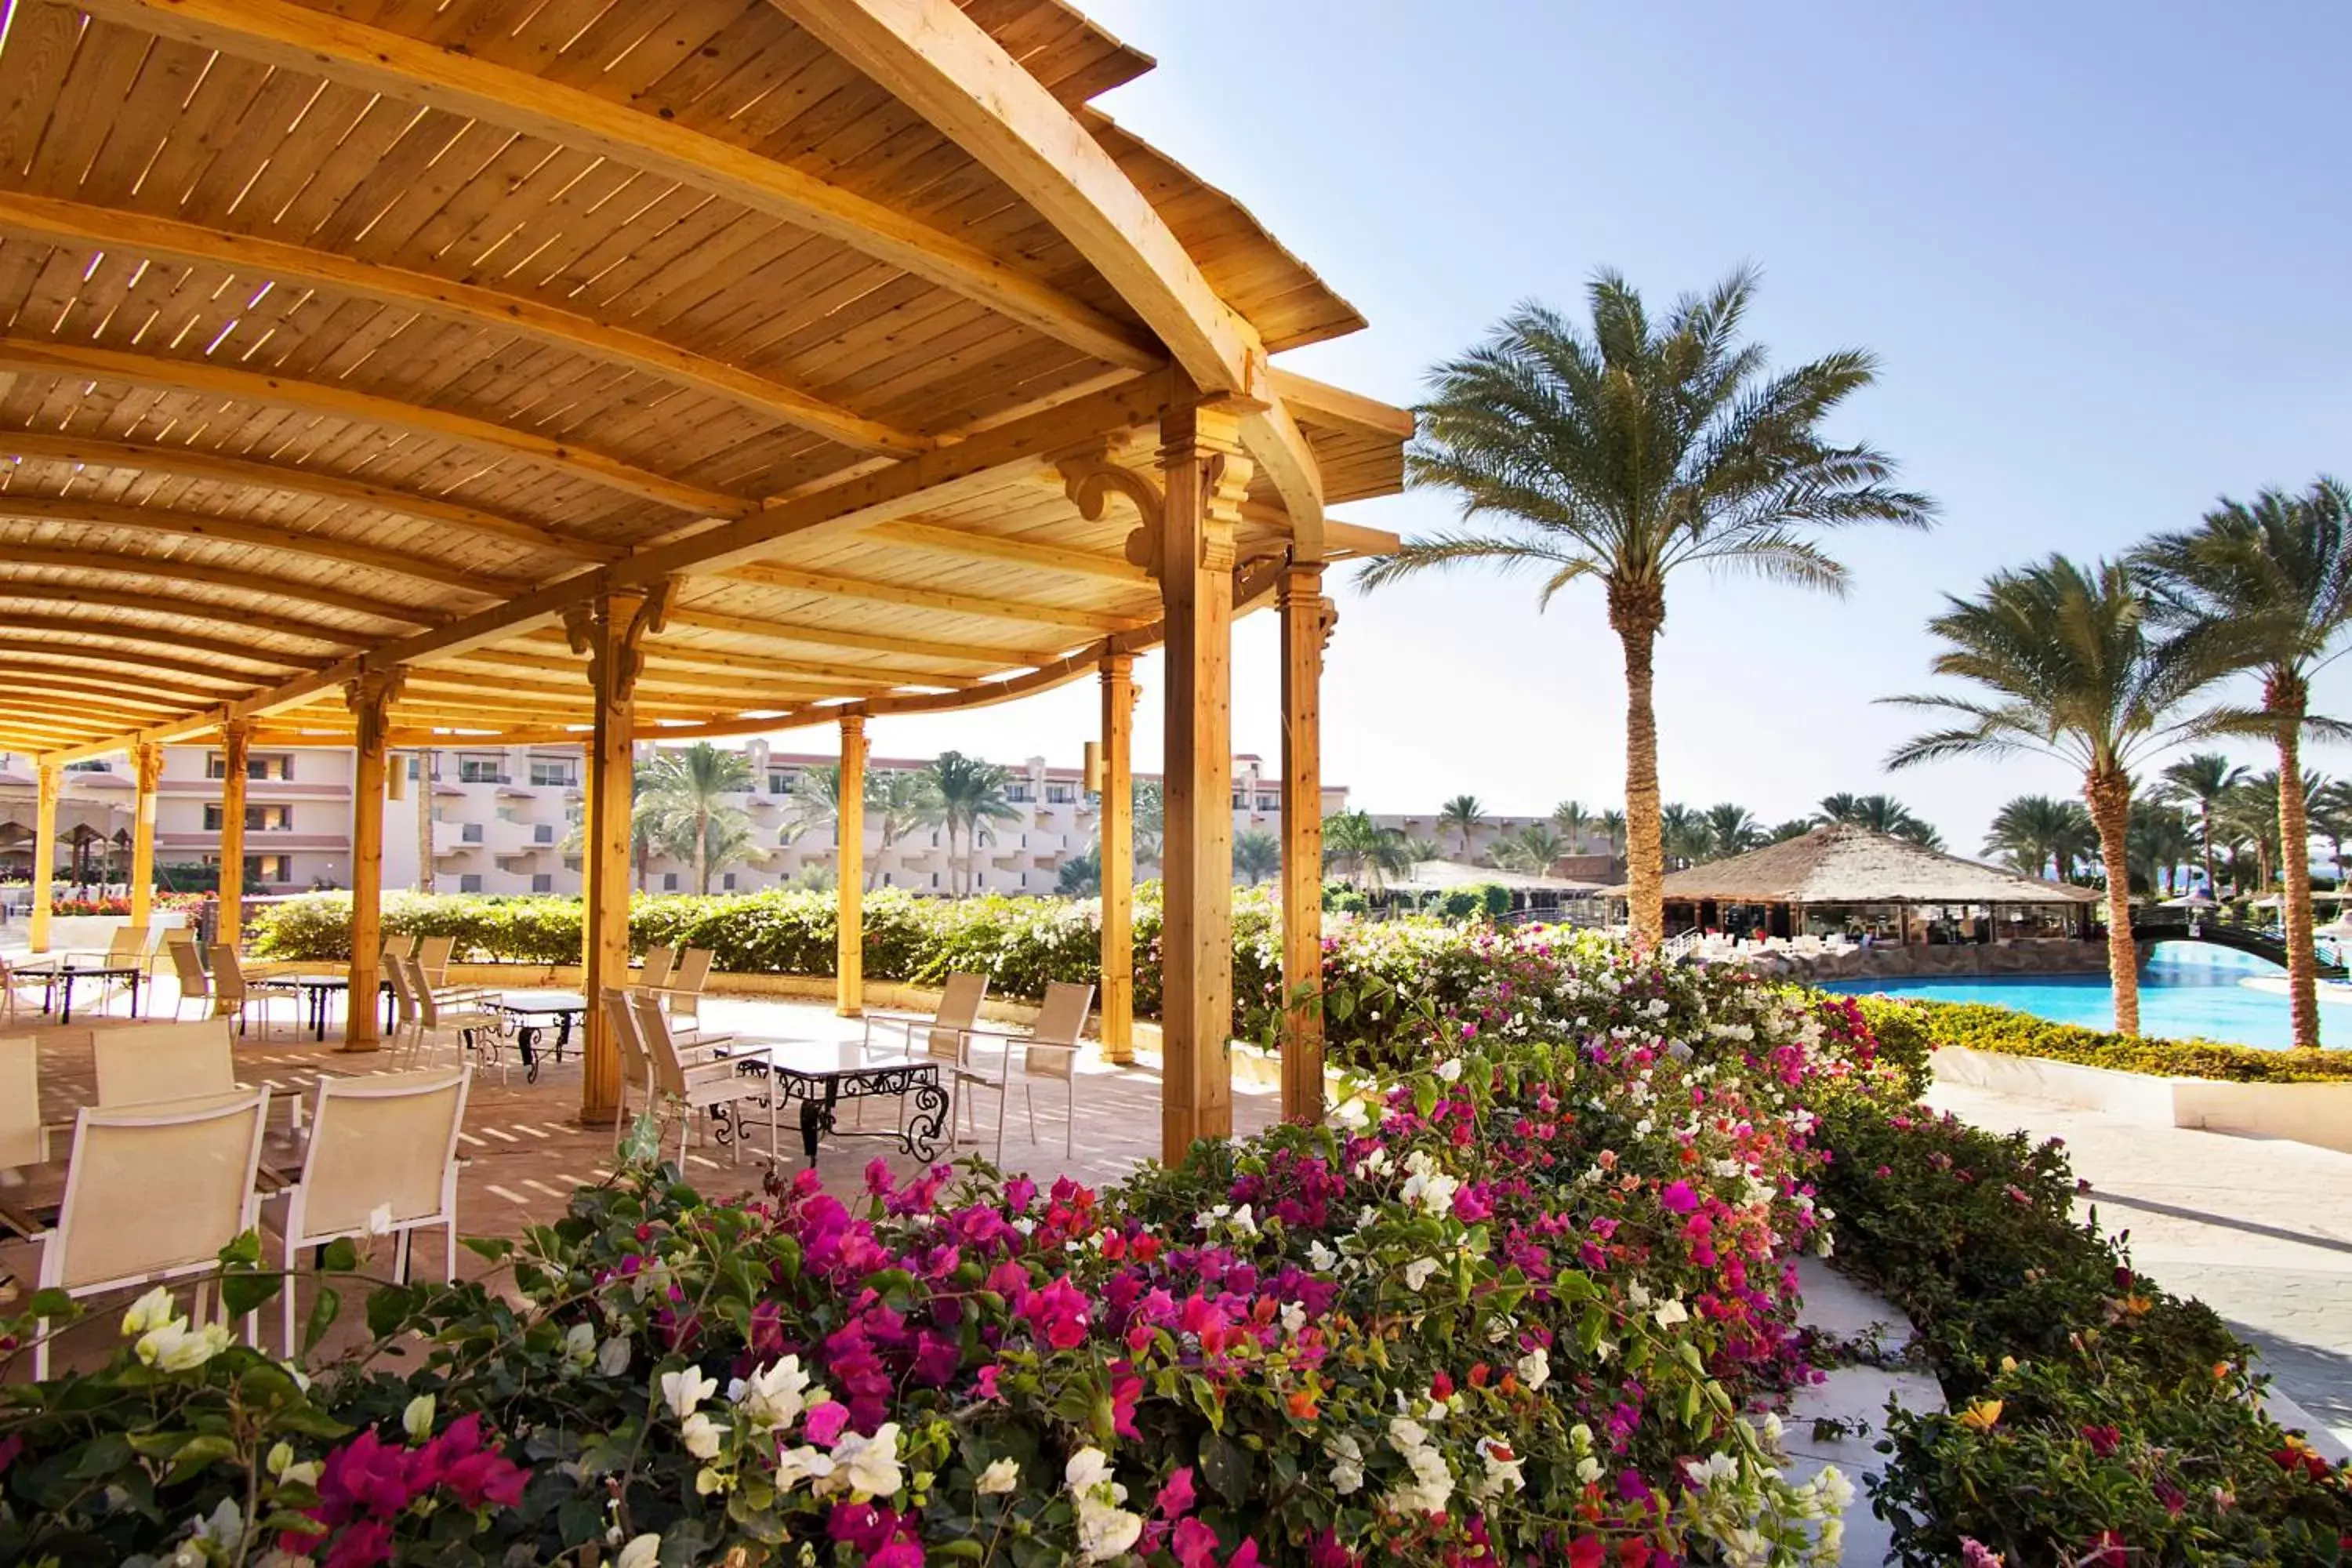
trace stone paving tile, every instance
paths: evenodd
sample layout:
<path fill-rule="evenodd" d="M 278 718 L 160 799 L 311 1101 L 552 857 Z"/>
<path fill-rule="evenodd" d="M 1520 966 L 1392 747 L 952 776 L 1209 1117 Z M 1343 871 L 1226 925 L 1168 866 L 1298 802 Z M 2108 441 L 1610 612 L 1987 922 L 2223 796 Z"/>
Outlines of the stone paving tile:
<path fill-rule="evenodd" d="M 2079 1210 L 2110 1234 L 2126 1232 L 2134 1264 L 2167 1288 L 2205 1300 L 2254 1346 L 2280 1388 L 2342 1440 L 2352 1444 L 2352 1155 L 2288 1142 L 2143 1124 L 2097 1111 L 1991 1094 L 1967 1087 L 1937 1085 L 1928 1100 L 1981 1127 L 2063 1138 L 2077 1174 L 2093 1184 Z"/>
<path fill-rule="evenodd" d="M 509 1237 L 562 1215 L 573 1188 L 607 1179 L 614 1164 L 614 1128 L 580 1122 L 581 1074 L 576 1048 L 529 1083 L 521 1068 L 478 1070 L 461 1133 L 458 1218 L 461 1235 Z M 1017 1091 L 1006 1121 L 1003 1166 L 1046 1182 L 1065 1173 L 1097 1187 L 1118 1179 L 1159 1154 L 1160 1078 L 1148 1066 L 1112 1067 L 1088 1057 L 1081 1059 L 1072 1152 L 1066 1159 L 1061 1100 L 1039 1093 L 1036 1142 L 1031 1142 Z M 272 1029 L 248 1033 L 235 1044 L 237 1078 L 247 1086 L 308 1091 L 321 1076 L 388 1070 L 385 1055 L 345 1053 L 334 1025 L 323 1043 L 289 1029 L 281 1014 Z M 20 1017 L 10 1032 L 33 1034 L 40 1045 L 43 1119 L 52 1124 L 53 1153 L 64 1157 L 76 1109 L 93 1099 L 92 1032 L 128 1024 L 119 1002 L 112 1017 L 77 1016 L 71 1027 L 37 1026 L 38 1014 Z M 855 1039 L 862 1026 L 813 1004 L 714 998 L 705 1005 L 707 1033 L 771 1039 Z M 688 1147 L 687 1177 L 709 1196 L 755 1192 L 767 1168 L 761 1132 L 738 1163 L 731 1148 L 698 1139 Z M 880 1153 L 903 1179 L 921 1164 L 881 1139 L 824 1139 L 817 1165 L 828 1189 L 845 1196 L 860 1188 L 868 1161 Z M 1257 1131 L 1276 1120 L 1278 1097 L 1273 1089 L 1235 1084 L 1234 1123 L 1239 1132 Z M 28 1281 L 37 1264 L 31 1248 L 0 1246 L 0 1267 Z M 782 1170 L 803 1168 L 796 1122 L 787 1119 L 780 1133 Z M 61 1362 L 101 1343 L 110 1331 L 111 1312 L 101 1326 L 60 1346 Z M 987 1139 L 977 1150 L 964 1143 L 956 1154 L 992 1152 L 994 1092 L 979 1091 Z M 421 1278 L 442 1268 L 441 1247 L 420 1239 L 415 1265 Z M 866 1125 L 879 1132 L 895 1116 L 884 1101 L 874 1101 Z M 461 1248 L 456 1264 L 461 1277 L 477 1277 L 485 1265 Z M 146 1012 L 169 1017 L 170 986 L 165 983 Z M 264 1323 L 265 1344 L 275 1344 L 276 1328 Z"/>

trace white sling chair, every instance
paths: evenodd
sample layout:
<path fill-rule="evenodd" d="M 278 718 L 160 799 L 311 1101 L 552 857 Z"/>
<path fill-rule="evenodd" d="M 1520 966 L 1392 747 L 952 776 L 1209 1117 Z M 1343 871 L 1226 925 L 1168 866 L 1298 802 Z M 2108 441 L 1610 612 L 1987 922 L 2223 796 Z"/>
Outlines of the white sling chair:
<path fill-rule="evenodd" d="M 79 1113 L 60 1214 L 55 1228 L 42 1234 L 38 1287 L 79 1298 L 212 1272 L 221 1249 L 257 1223 L 256 1186 L 268 1095 L 259 1090 L 204 1100 L 112 1110 L 86 1107 Z M 48 1376 L 47 1322 L 37 1323 L 34 1373 L 37 1380 Z M 205 1314 L 205 1289 L 199 1288 L 195 1316 Z M 254 1339 L 250 1314 L 245 1326 L 248 1343 Z"/>
<path fill-rule="evenodd" d="M 887 1054 L 924 1055 L 947 1064 L 950 1097 L 949 1128 L 953 1131 L 954 1113 L 970 1054 L 966 1032 L 976 1028 L 990 981 L 984 975 L 959 973 L 948 976 L 936 1013 L 929 1017 L 917 1014 L 874 1012 L 866 1013 L 862 1051 L 868 1061 Z M 864 1096 L 857 1098 L 855 1113 L 862 1123 Z"/>
<path fill-rule="evenodd" d="M 732 1108 L 734 1130 L 730 1151 L 739 1164 L 747 1128 L 740 1109 L 743 1102 L 770 1097 L 770 1086 L 764 1079 L 743 1075 L 736 1062 L 728 1059 L 691 1060 L 696 1052 L 681 1050 L 672 1036 L 657 998 L 640 990 L 625 995 L 625 1004 L 636 1021 L 636 1037 L 643 1045 L 649 1062 L 650 1103 L 658 1103 L 660 1097 L 676 1097 L 687 1109 L 679 1128 L 678 1163 L 684 1167 L 688 1130 L 698 1118 L 692 1113 L 722 1106 Z M 772 1155 L 774 1144 L 774 1104 L 770 1100 L 770 1148 Z"/>
<path fill-rule="evenodd" d="M 1024 1086 L 1033 1143 L 1037 1138 L 1034 1089 L 1039 1080 L 1062 1086 L 1066 1101 L 1066 1159 L 1073 1152 L 1076 1113 L 1076 1059 L 1094 997 L 1094 985 L 1055 982 L 1048 984 L 1035 1024 L 1028 1034 L 977 1029 L 961 1031 L 968 1053 L 975 1043 L 992 1043 L 1001 1052 L 993 1078 L 974 1059 L 958 1075 L 965 1083 L 984 1084 L 999 1090 L 995 1161 L 1001 1164 L 1003 1158 L 1004 1113 L 1011 1083 L 1017 1079 Z"/>
<path fill-rule="evenodd" d="M 288 1194 L 284 1230 L 284 1353 L 295 1355 L 297 1323 L 294 1276 L 300 1251 L 347 1237 L 390 1235 L 396 1237 L 395 1279 L 408 1281 L 414 1235 L 419 1229 L 440 1228 L 445 1232 L 445 1278 L 454 1281 L 457 1242 L 456 1213 L 458 1136 L 470 1082 L 471 1067 L 459 1067 L 320 1080 L 302 1175 Z"/>
<path fill-rule="evenodd" d="M 110 1110 L 146 1104 L 236 1093 L 233 1037 L 227 1019 L 131 1025 L 92 1031 L 98 1107 Z"/>
<path fill-rule="evenodd" d="M 0 1168 L 41 1163 L 48 1159 L 47 1129 L 41 1118 L 37 1044 L 32 1037 L 0 1038 Z"/>

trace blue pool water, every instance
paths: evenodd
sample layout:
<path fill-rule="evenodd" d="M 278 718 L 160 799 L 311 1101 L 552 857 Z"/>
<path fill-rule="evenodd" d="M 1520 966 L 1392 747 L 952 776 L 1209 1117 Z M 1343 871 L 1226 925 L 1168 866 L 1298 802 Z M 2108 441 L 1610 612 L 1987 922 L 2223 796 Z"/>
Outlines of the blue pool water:
<path fill-rule="evenodd" d="M 2253 956 L 2200 943 L 2159 942 L 2141 973 L 2141 1033 L 2168 1038 L 2197 1037 L 2266 1048 L 2284 1048 L 2292 1044 L 2287 998 L 2283 992 L 2245 984 L 2258 978 L 2284 981 L 2284 970 Z M 1913 979 L 1853 980 L 1825 983 L 1826 990 L 1999 1005 L 2061 1022 L 2105 1029 L 2113 1027 L 2113 992 L 2105 975 L 1962 976 Z M 2336 1044 L 2352 1038 L 2352 1010 L 2322 998 L 2322 1031 Z"/>

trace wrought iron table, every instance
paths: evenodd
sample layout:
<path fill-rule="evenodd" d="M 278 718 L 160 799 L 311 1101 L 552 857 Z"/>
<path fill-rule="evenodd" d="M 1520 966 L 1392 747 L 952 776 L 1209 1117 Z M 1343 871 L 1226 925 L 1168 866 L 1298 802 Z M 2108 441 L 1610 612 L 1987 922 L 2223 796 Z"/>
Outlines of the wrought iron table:
<path fill-rule="evenodd" d="M 741 1069 L 767 1074 L 779 1110 L 797 1100 L 804 1155 L 814 1167 L 822 1136 L 881 1138 L 896 1142 L 902 1152 L 928 1161 L 945 1140 L 950 1098 L 940 1081 L 940 1062 L 935 1058 L 891 1054 L 868 1057 L 861 1042 L 801 1041 L 750 1042 L 738 1039 L 722 1047 L 726 1058 L 739 1063 Z M 874 1131 L 840 1130 L 835 1112 L 843 1100 L 888 1097 L 899 1100 L 904 1114 L 896 1127 Z"/>
<path fill-rule="evenodd" d="M 131 1017 L 138 1017 L 140 982 L 143 975 L 143 966 L 102 963 L 79 966 L 69 960 L 40 966 L 29 963 L 19 967 L 16 973 L 26 978 L 38 977 L 44 982 L 43 1013 L 58 1010 L 60 1025 L 69 1025 L 72 1019 L 73 992 L 77 980 L 123 980 L 130 994 Z"/>
<path fill-rule="evenodd" d="M 541 1064 L 537 1047 L 543 1031 L 551 1025 L 556 1031 L 551 1058 L 560 1063 L 577 1021 L 583 1019 L 588 1003 L 581 993 L 547 989 L 499 992 L 489 1005 L 513 1020 L 520 1053 L 526 1066 L 526 1081 L 536 1082 Z"/>

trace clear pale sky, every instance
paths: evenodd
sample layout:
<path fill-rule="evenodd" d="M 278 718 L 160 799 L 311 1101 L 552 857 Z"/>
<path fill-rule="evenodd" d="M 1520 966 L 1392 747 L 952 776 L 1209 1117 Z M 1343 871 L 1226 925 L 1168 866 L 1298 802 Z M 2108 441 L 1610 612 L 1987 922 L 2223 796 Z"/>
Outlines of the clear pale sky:
<path fill-rule="evenodd" d="M 1426 366 L 1468 344 L 1520 299 L 1575 307 L 1594 268 L 1619 268 L 1659 304 L 1750 260 L 1765 273 L 1750 331 L 1782 363 L 1854 344 L 1882 357 L 1881 384 L 1850 402 L 1836 433 L 1874 441 L 1944 507 L 1936 532 L 1855 531 L 1838 546 L 1858 580 L 1847 600 L 1697 574 L 1673 583 L 1658 679 L 1664 795 L 1699 806 L 1731 798 L 1774 822 L 1834 790 L 1896 792 L 1969 852 L 2002 799 L 2079 784 L 2046 763 L 1946 763 L 1888 777 L 1880 761 L 1919 721 L 1872 699 L 1927 685 L 1927 616 L 1992 569 L 2056 550 L 2095 556 L 2194 521 L 2217 495 L 2352 473 L 2352 237 L 2338 71 L 2352 53 L 2352 9 L 2332 5 L 1886 5 L 1688 0 L 1645 5 L 1341 0 L 1087 0 L 1089 13 L 1161 65 L 1101 106 L 1244 202 L 1370 319 L 1370 330 L 1284 362 L 1400 404 L 1414 400 Z M 1596 590 L 1570 590 L 1540 616 L 1526 582 L 1462 574 L 1360 595 L 1343 584 L 1325 695 L 1326 775 L 1370 810 L 1425 810 L 1465 790 L 1500 812 L 1543 812 L 1566 796 L 1612 805 L 1622 798 L 1622 677 Z M 1036 752 L 1074 763 L 1096 720 L 1093 684 L 962 717 L 877 722 L 877 753 L 925 755 L 950 745 L 1010 763 Z M 1236 632 L 1235 749 L 1278 755 L 1274 626 L 1261 615 Z M 1344 509 L 1344 516 L 1409 533 L 1447 521 L 1452 502 L 1432 491 Z M 1160 670 L 1145 661 L 1137 765 L 1157 767 Z M 2352 716 L 2352 676 L 2330 672 L 2321 700 Z M 2352 773 L 2352 753 L 2333 748 L 2310 758 L 2328 773 Z M 820 731 L 780 742 L 824 748 Z"/>

